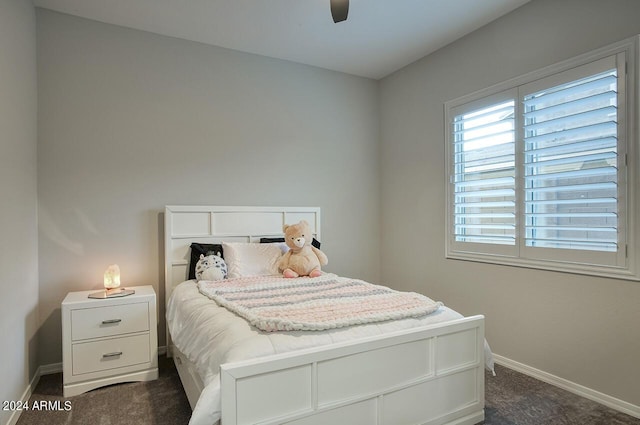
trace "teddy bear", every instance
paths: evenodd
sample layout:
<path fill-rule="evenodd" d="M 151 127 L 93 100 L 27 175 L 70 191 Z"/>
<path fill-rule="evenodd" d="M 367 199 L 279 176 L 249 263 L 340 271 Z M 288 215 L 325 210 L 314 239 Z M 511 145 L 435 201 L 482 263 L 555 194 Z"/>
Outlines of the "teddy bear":
<path fill-rule="evenodd" d="M 196 279 L 199 281 L 203 280 L 212 281 L 221 280 L 227 278 L 227 266 L 225 262 L 222 258 L 219 253 L 208 252 L 207 255 L 201 254 L 196 266 L 195 271 Z"/>
<path fill-rule="evenodd" d="M 283 229 L 285 236 L 285 242 L 289 249 L 281 258 L 278 265 L 285 278 L 292 278 L 302 276 L 317 277 L 322 275 L 321 266 L 328 264 L 328 257 L 320 250 L 311 245 L 313 237 L 309 223 L 303 219 L 298 224 L 290 225 L 284 225 Z"/>

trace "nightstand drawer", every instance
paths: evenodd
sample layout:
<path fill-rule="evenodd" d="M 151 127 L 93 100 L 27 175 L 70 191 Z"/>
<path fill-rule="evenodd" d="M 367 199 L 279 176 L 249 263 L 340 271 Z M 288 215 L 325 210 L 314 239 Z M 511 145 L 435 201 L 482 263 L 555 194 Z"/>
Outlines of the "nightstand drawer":
<path fill-rule="evenodd" d="M 78 375 L 146 363 L 150 363 L 150 355 L 149 334 L 142 334 L 133 336 L 110 339 L 92 342 L 74 344 L 72 348 L 72 365 L 73 375 Z"/>
<path fill-rule="evenodd" d="M 101 337 L 118 335 L 149 330 L 149 316 L 148 303 L 136 303 L 130 304 L 109 306 L 94 308 L 71 310 L 71 336 L 73 341 Z"/>

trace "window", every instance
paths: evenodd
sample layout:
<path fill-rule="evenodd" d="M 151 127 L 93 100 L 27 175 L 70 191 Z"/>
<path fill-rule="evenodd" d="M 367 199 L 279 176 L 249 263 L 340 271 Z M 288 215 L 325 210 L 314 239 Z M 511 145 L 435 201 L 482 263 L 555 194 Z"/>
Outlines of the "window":
<path fill-rule="evenodd" d="M 516 240 L 515 202 L 515 101 L 508 91 L 490 100 L 489 104 L 463 112 L 453 118 L 454 156 L 454 172 L 453 179 L 454 201 L 454 218 L 453 235 L 458 242 L 479 243 L 498 245 L 514 245 Z M 501 251 L 501 247 L 495 246 L 493 252 Z"/>
<path fill-rule="evenodd" d="M 446 104 L 448 184 L 447 221 L 447 257 L 453 258 L 634 279 L 639 280 L 635 265 L 634 236 L 631 231 L 634 222 L 632 166 L 628 152 L 635 137 L 630 117 L 637 101 L 636 88 L 627 74 L 635 70 L 635 39 L 519 78 Z"/>

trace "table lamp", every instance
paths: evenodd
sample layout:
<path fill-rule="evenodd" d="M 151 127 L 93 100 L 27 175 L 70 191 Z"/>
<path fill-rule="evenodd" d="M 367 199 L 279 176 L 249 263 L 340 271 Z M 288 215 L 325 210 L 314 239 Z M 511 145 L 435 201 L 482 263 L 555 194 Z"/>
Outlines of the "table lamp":
<path fill-rule="evenodd" d="M 136 291 L 120 287 L 120 269 L 117 264 L 113 264 L 108 266 L 108 267 L 104 273 L 104 277 L 103 282 L 105 290 L 89 294 L 89 298 L 106 298 L 127 296 L 134 293 Z"/>

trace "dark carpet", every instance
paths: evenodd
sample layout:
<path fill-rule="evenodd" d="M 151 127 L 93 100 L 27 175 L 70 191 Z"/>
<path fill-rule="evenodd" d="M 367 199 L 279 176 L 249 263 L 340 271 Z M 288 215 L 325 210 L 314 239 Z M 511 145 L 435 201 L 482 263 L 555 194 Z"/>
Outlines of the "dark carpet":
<path fill-rule="evenodd" d="M 605 406 L 517 372 L 507 368 L 496 365 L 496 377 L 485 373 L 485 419 L 484 424 L 491 425 L 640 425 L 640 420 L 612 409 Z"/>
<path fill-rule="evenodd" d="M 62 395 L 62 373 L 42 376 L 28 404 L 43 400 L 53 407 L 60 406 L 60 410 L 24 411 L 16 425 L 187 425 L 191 411 L 172 360 L 162 356 L 159 360 L 160 377 L 155 381 L 114 385 L 98 389 L 66 399 Z M 501 366 L 496 366 L 496 378 L 486 373 L 485 386 L 486 405 L 484 425 L 640 425 L 640 420 L 624 414 Z M 64 410 L 64 401 L 71 401 L 70 410 Z M 345 424 L 327 424 L 332 425 L 349 425 Z"/>
<path fill-rule="evenodd" d="M 104 387 L 65 399 L 63 395 L 62 373 L 42 376 L 28 404 L 32 406 L 34 401 L 42 400 L 61 403 L 61 410 L 23 411 L 16 425 L 166 425 L 179 425 L 188 423 L 191 413 L 190 407 L 172 359 L 160 355 L 159 360 L 159 379 L 153 381 L 118 384 Z M 70 401 L 71 405 L 68 411 L 64 410 L 64 401 Z"/>

